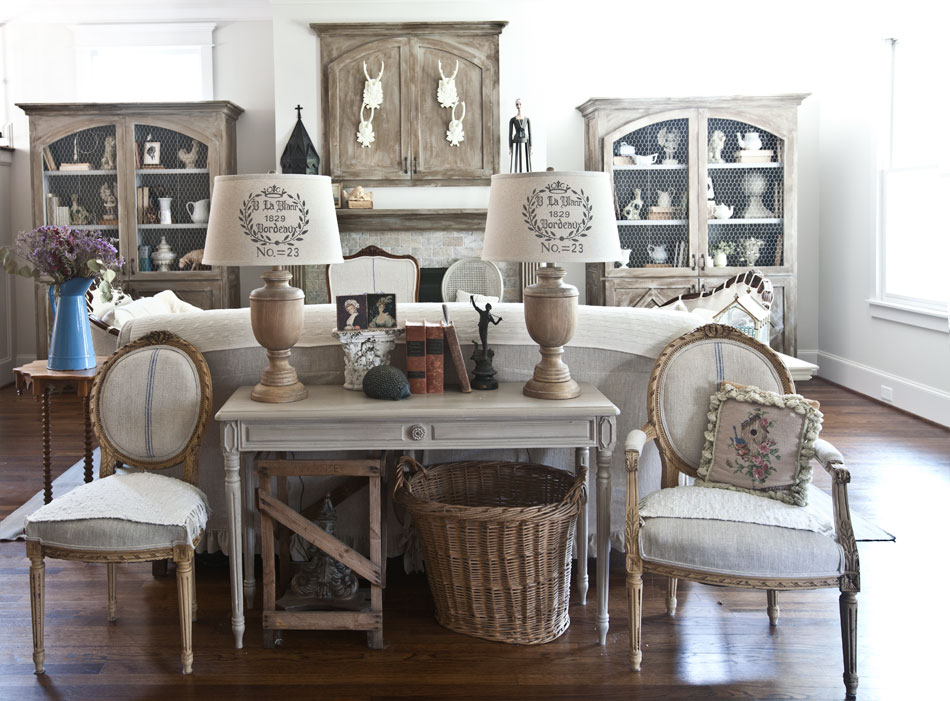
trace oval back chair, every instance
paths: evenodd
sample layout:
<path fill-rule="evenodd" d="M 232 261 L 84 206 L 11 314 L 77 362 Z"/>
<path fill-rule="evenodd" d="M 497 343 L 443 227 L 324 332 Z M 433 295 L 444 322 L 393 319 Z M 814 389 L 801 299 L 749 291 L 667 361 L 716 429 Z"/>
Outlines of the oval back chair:
<path fill-rule="evenodd" d="M 91 397 L 91 409 L 101 452 L 99 478 L 62 495 L 29 516 L 25 526 L 30 573 L 35 673 L 44 674 L 44 607 L 45 573 L 44 557 L 102 563 L 107 565 L 108 621 L 117 620 L 115 569 L 118 563 L 174 560 L 176 564 L 182 644 L 181 660 L 183 673 L 191 673 L 193 657 L 191 639 L 192 620 L 197 614 L 193 569 L 194 549 L 203 534 L 209 513 L 206 496 L 197 488 L 200 442 L 213 408 L 210 371 L 203 357 L 191 344 L 166 331 L 155 331 L 119 349 L 106 361 L 94 380 Z M 184 462 L 182 479 L 152 473 Z M 117 461 L 141 471 L 115 473 Z"/>
<path fill-rule="evenodd" d="M 443 277 L 441 285 L 442 297 L 443 302 L 456 302 L 458 290 L 469 293 L 496 297 L 501 300 L 504 294 L 504 280 L 501 272 L 495 263 L 475 258 L 465 258 L 454 262 L 449 267 Z M 463 300 L 467 304 L 469 299 Z"/>
<path fill-rule="evenodd" d="M 418 302 L 420 271 L 418 260 L 414 256 L 393 254 L 370 244 L 353 255 L 345 256 L 342 263 L 331 264 L 327 266 L 327 285 L 330 303 L 334 303 L 336 296 L 369 293 L 395 293 L 397 302 Z"/>
<path fill-rule="evenodd" d="M 680 476 L 696 477 L 705 445 L 710 398 L 724 380 L 781 394 L 795 392 L 791 376 L 777 354 L 763 344 L 729 325 L 709 324 L 671 341 L 658 356 L 648 384 L 648 422 L 642 429 L 631 431 L 626 440 L 627 487 L 625 537 L 627 584 L 631 622 L 631 666 L 638 672 L 641 665 L 642 572 L 647 571 L 668 576 L 666 604 L 669 615 L 676 613 L 677 579 L 767 590 L 767 612 L 772 626 L 778 622 L 777 591 L 839 587 L 845 685 L 848 695 L 854 695 L 857 685 L 856 658 L 856 594 L 859 589 L 858 553 L 851 524 L 846 487 L 851 478 L 839 453 L 827 441 L 818 440 L 815 447 L 816 458 L 833 477 L 834 521 L 820 524 L 818 530 L 768 525 L 735 510 L 725 513 L 721 504 L 733 493 L 755 509 L 776 514 L 782 509 L 803 509 L 765 497 L 686 486 Z M 641 500 L 638 491 L 638 459 L 647 440 L 656 440 L 663 468 L 661 488 Z M 655 509 L 657 503 L 665 503 L 665 511 Z"/>

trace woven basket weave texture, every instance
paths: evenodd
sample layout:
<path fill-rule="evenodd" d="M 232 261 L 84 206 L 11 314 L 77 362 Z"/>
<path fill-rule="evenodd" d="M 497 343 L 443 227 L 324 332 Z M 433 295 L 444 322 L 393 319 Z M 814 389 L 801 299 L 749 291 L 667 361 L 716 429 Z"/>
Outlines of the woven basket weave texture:
<path fill-rule="evenodd" d="M 396 499 L 407 507 L 421 544 L 438 623 L 454 631 L 491 640 L 522 644 L 539 644 L 555 639 L 568 628 L 571 564 L 577 516 L 586 494 L 586 468 L 576 475 L 548 466 L 524 463 L 478 461 L 449 463 L 423 468 L 407 458 L 402 462 L 419 471 L 406 481 L 401 471 L 396 484 Z"/>

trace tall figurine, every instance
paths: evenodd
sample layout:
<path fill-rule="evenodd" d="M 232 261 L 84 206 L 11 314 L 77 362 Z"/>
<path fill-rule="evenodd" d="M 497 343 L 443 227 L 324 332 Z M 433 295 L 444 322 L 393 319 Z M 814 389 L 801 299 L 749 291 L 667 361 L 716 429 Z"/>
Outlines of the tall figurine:
<path fill-rule="evenodd" d="M 531 136 L 531 127 L 529 118 L 525 117 L 522 112 L 522 102 L 520 98 L 515 101 L 516 115 L 509 120 L 509 139 L 510 173 L 531 172 L 531 157 L 533 150 Z"/>
<path fill-rule="evenodd" d="M 491 313 L 492 305 L 486 302 L 484 309 L 480 309 L 476 304 L 474 296 L 470 297 L 472 305 L 479 314 L 478 330 L 481 342 L 481 348 L 477 341 L 473 341 L 475 348 L 471 357 L 475 364 L 471 385 L 473 389 L 489 390 L 498 389 L 498 383 L 494 378 L 496 372 L 492 365 L 494 351 L 488 348 L 487 342 L 488 328 L 489 323 L 496 325 L 502 321 L 502 317 L 496 317 Z"/>

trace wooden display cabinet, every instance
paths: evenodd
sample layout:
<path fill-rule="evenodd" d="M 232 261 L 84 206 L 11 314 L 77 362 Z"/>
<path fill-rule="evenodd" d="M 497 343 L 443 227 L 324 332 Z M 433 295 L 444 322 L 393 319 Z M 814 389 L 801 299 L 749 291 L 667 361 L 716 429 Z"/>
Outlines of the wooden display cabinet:
<path fill-rule="evenodd" d="M 207 217 L 200 215 L 211 196 L 215 175 L 236 173 L 236 120 L 244 110 L 227 100 L 185 103 L 99 103 L 17 104 L 29 115 L 34 226 L 58 224 L 100 230 L 112 240 L 126 261 L 116 281 L 124 291 L 134 296 L 148 296 L 169 288 L 187 302 L 206 309 L 239 306 L 239 282 L 237 268 L 200 266 L 200 255 L 207 233 Z M 46 353 L 51 318 L 46 300 L 46 285 L 37 285 L 37 350 L 40 358 Z M 164 239 L 175 256 L 168 270 L 159 270 L 151 256 Z M 169 212 L 163 220 L 159 211 L 164 207 Z M 191 252 L 183 267 L 179 262 Z"/>
<path fill-rule="evenodd" d="M 622 248 L 627 252 L 621 268 L 613 262 L 587 265 L 587 300 L 589 304 L 657 306 L 681 294 L 709 289 L 751 267 L 759 270 L 772 281 L 777 293 L 772 312 L 772 346 L 783 353 L 796 354 L 795 307 L 797 292 L 797 108 L 805 93 L 762 97 L 590 99 L 577 108 L 585 118 L 585 169 L 610 172 L 615 191 L 616 213 Z M 730 251 L 723 267 L 713 267 L 713 253 L 720 246 Z M 718 219 L 708 206 L 710 189 L 713 202 L 724 206 Z"/>

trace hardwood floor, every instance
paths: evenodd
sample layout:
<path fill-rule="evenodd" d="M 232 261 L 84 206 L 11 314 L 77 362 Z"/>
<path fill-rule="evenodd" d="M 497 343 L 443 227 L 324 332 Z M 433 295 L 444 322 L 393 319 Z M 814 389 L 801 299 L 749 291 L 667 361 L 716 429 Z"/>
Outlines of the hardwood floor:
<path fill-rule="evenodd" d="M 149 564 L 119 567 L 119 621 L 106 622 L 105 567 L 47 559 L 46 616 L 46 677 L 33 676 L 27 559 L 22 543 L 0 543 L 0 699 L 224 698 L 235 699 L 443 699 L 536 699 L 843 698 L 837 590 L 780 594 L 781 620 L 775 629 L 768 625 L 765 593 L 680 583 L 678 615 L 670 619 L 664 611 L 665 579 L 645 578 L 642 673 L 628 671 L 628 633 L 622 557 L 615 553 L 611 565 L 610 602 L 611 626 L 606 647 L 597 646 L 594 630 L 595 604 L 570 606 L 571 627 L 560 639 L 542 646 L 508 646 L 448 632 L 436 624 L 424 575 L 402 575 L 401 562 L 391 561 L 385 601 L 385 650 L 368 650 L 363 633 L 288 631 L 280 649 L 262 649 L 259 607 L 249 612 L 244 650 L 232 649 L 226 559 L 203 557 L 197 567 L 199 618 L 194 627 L 195 673 L 181 677 L 175 577 L 153 579 Z M 860 543 L 863 591 L 859 594 L 859 699 L 914 699 L 935 697 L 942 693 L 950 617 L 943 590 L 949 580 L 946 535 L 950 500 L 950 432 L 818 379 L 800 385 L 801 392 L 821 401 L 825 419 L 822 435 L 844 454 L 852 474 L 851 507 L 897 536 L 897 543 Z M 0 390 L 0 519 L 41 488 L 38 406 L 7 388 Z M 80 458 L 82 427 L 75 398 L 59 395 L 53 399 L 54 477 Z M 825 474 L 816 471 L 816 482 L 827 488 Z"/>

